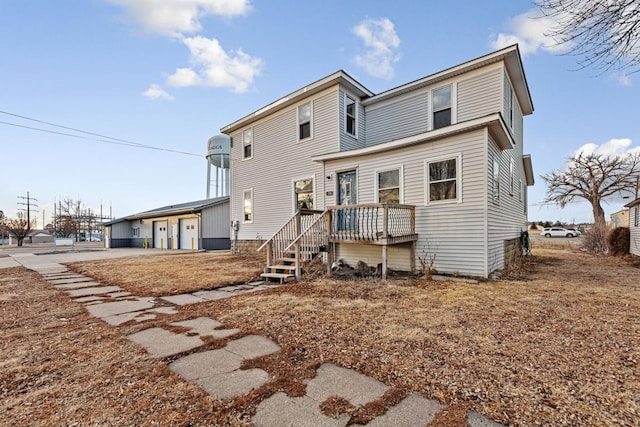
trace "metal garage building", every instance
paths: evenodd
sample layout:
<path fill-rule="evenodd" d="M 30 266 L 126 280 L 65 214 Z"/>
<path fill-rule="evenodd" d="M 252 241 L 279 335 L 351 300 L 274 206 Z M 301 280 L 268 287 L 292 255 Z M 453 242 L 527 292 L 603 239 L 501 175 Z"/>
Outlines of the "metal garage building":
<path fill-rule="evenodd" d="M 103 224 L 104 228 L 105 248 L 118 248 L 127 247 L 198 250 L 221 250 L 230 248 L 230 213 L 229 196 L 221 197 L 167 206 L 117 219 Z"/>

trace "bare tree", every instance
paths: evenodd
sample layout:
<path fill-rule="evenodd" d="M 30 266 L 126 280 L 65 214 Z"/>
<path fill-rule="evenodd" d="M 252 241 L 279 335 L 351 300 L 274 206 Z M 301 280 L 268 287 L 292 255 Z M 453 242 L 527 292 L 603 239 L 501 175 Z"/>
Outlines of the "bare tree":
<path fill-rule="evenodd" d="M 636 0 L 537 0 L 536 3 L 545 15 L 553 18 L 559 24 L 548 33 L 559 45 L 565 45 L 570 48 L 570 52 L 582 58 L 578 62 L 584 68 L 591 66 L 603 70 L 629 70 L 633 72 L 639 71 L 640 61 L 640 1 Z"/>
<path fill-rule="evenodd" d="M 33 222 L 28 221 L 25 214 L 22 212 L 17 212 L 17 219 L 10 219 L 4 220 L 4 226 L 11 236 L 12 235 L 17 239 L 18 246 L 22 246 L 24 240 L 32 229 Z"/>
<path fill-rule="evenodd" d="M 636 177 L 640 172 L 640 154 L 631 154 L 613 157 L 597 154 L 586 154 L 580 153 L 569 158 L 567 167 L 563 170 L 553 171 L 541 177 L 547 183 L 547 191 L 545 201 L 557 204 L 563 207 L 568 203 L 582 198 L 591 204 L 595 225 L 605 227 L 606 223 L 602 202 L 608 198 L 620 197 L 627 193 L 634 194 L 636 183 Z"/>

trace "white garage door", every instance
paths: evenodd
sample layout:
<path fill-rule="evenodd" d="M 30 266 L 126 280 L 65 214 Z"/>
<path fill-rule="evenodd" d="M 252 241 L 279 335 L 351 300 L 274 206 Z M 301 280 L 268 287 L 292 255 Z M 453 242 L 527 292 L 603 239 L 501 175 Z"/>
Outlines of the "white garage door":
<path fill-rule="evenodd" d="M 154 221 L 153 226 L 154 224 L 154 235 L 153 233 L 154 241 L 154 248 L 159 248 L 164 249 L 168 248 L 168 233 L 167 229 L 168 223 L 167 221 Z"/>
<path fill-rule="evenodd" d="M 199 236 L 198 227 L 198 218 L 186 218 L 180 220 L 180 249 L 191 249 L 198 250 L 198 234 Z"/>

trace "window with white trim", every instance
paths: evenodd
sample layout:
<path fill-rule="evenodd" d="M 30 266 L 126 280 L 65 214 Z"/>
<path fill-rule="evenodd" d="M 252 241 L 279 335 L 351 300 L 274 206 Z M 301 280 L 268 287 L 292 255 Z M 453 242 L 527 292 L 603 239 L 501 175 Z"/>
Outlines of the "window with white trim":
<path fill-rule="evenodd" d="M 514 172 L 515 174 L 514 167 L 515 169 L 514 160 L 511 156 L 510 160 L 509 169 L 509 194 L 513 196 L 514 194 L 515 183 L 515 179 Z"/>
<path fill-rule="evenodd" d="M 253 189 L 247 189 L 249 190 L 244 190 L 243 195 L 243 221 L 248 223 L 253 222 Z"/>
<path fill-rule="evenodd" d="M 132 233 L 133 237 L 139 237 L 140 235 L 140 228 L 138 227 L 136 227 L 132 229 Z"/>
<path fill-rule="evenodd" d="M 253 135 L 252 128 L 244 130 L 242 135 L 243 143 L 243 159 L 249 159 L 253 157 Z"/>
<path fill-rule="evenodd" d="M 312 102 L 309 102 L 298 106 L 297 110 L 298 122 L 298 140 L 301 141 L 307 139 L 312 138 L 312 125 L 313 117 L 312 106 Z"/>
<path fill-rule="evenodd" d="M 345 94 L 345 129 L 346 133 L 354 137 L 357 137 L 357 104 L 355 99 L 350 96 Z"/>
<path fill-rule="evenodd" d="M 432 90 L 432 130 L 451 125 L 452 121 L 452 89 L 450 85 L 444 87 Z"/>
<path fill-rule="evenodd" d="M 294 186 L 295 204 L 296 210 L 305 209 L 314 209 L 314 182 L 313 178 L 308 178 L 294 181 Z"/>
<path fill-rule="evenodd" d="M 509 127 L 513 129 L 514 123 L 514 95 L 513 90 L 510 83 L 508 81 L 507 84 L 507 112 L 508 116 L 507 119 Z"/>
<path fill-rule="evenodd" d="M 500 198 L 500 164 L 498 159 L 495 154 L 493 157 L 493 175 L 492 184 L 493 196 L 493 200 L 495 204 L 499 204 Z"/>
<path fill-rule="evenodd" d="M 451 201 L 461 202 L 461 156 L 459 155 L 454 157 L 438 160 L 426 161 L 426 198 L 427 204 Z"/>
<path fill-rule="evenodd" d="M 400 167 L 394 169 L 376 172 L 376 203 L 402 203 L 402 168 Z"/>
<path fill-rule="evenodd" d="M 634 211 L 635 216 L 634 221 L 634 226 L 637 227 L 640 225 L 640 218 L 639 220 L 640 212 L 640 206 L 635 206 Z"/>

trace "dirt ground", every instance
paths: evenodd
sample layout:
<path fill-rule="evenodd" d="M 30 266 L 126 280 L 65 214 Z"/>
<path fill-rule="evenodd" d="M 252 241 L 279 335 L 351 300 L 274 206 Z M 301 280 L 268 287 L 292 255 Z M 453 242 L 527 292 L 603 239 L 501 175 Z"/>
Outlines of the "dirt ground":
<path fill-rule="evenodd" d="M 173 375 L 162 361 L 147 355 L 122 336 L 144 328 L 163 325 L 164 319 L 114 328 L 87 316 L 82 308 L 41 280 L 36 274 L 20 269 L 0 270 L 0 424 L 28 425 L 77 424 L 133 425 L 140 424 L 205 425 L 243 423 L 261 401 L 278 390 L 295 397 L 304 390 L 303 379 L 313 376 L 313 368 L 324 362 L 334 363 L 376 378 L 392 386 L 381 402 L 354 411 L 352 422 L 364 422 L 414 390 L 452 406 L 447 413 L 440 413 L 434 425 L 465 425 L 462 416 L 468 408 L 508 425 L 637 425 L 640 418 L 640 264 L 637 259 L 594 258 L 556 241 L 544 247 L 534 242 L 533 258 L 511 278 L 477 283 L 437 282 L 412 279 L 390 281 L 317 279 L 286 285 L 269 291 L 183 307 L 172 321 L 204 314 L 225 322 L 225 327 L 240 327 L 243 334 L 256 333 L 267 336 L 284 348 L 279 352 L 247 363 L 245 368 L 259 367 L 269 372 L 274 380 L 245 398 L 221 403 Z M 192 291 L 194 269 L 182 260 L 170 266 L 176 277 L 169 289 L 177 294 L 181 283 Z M 149 264 L 149 273 L 127 282 L 127 289 L 142 297 L 147 292 L 159 292 L 157 285 L 147 286 L 145 277 L 155 277 Z M 110 267 L 119 273 L 103 276 L 102 282 L 122 285 L 126 270 L 120 265 Z M 166 269 L 171 257 L 156 267 Z M 210 342 L 203 345 L 215 348 L 222 343 Z M 227 259 L 226 268 L 235 269 L 235 264 Z"/>

